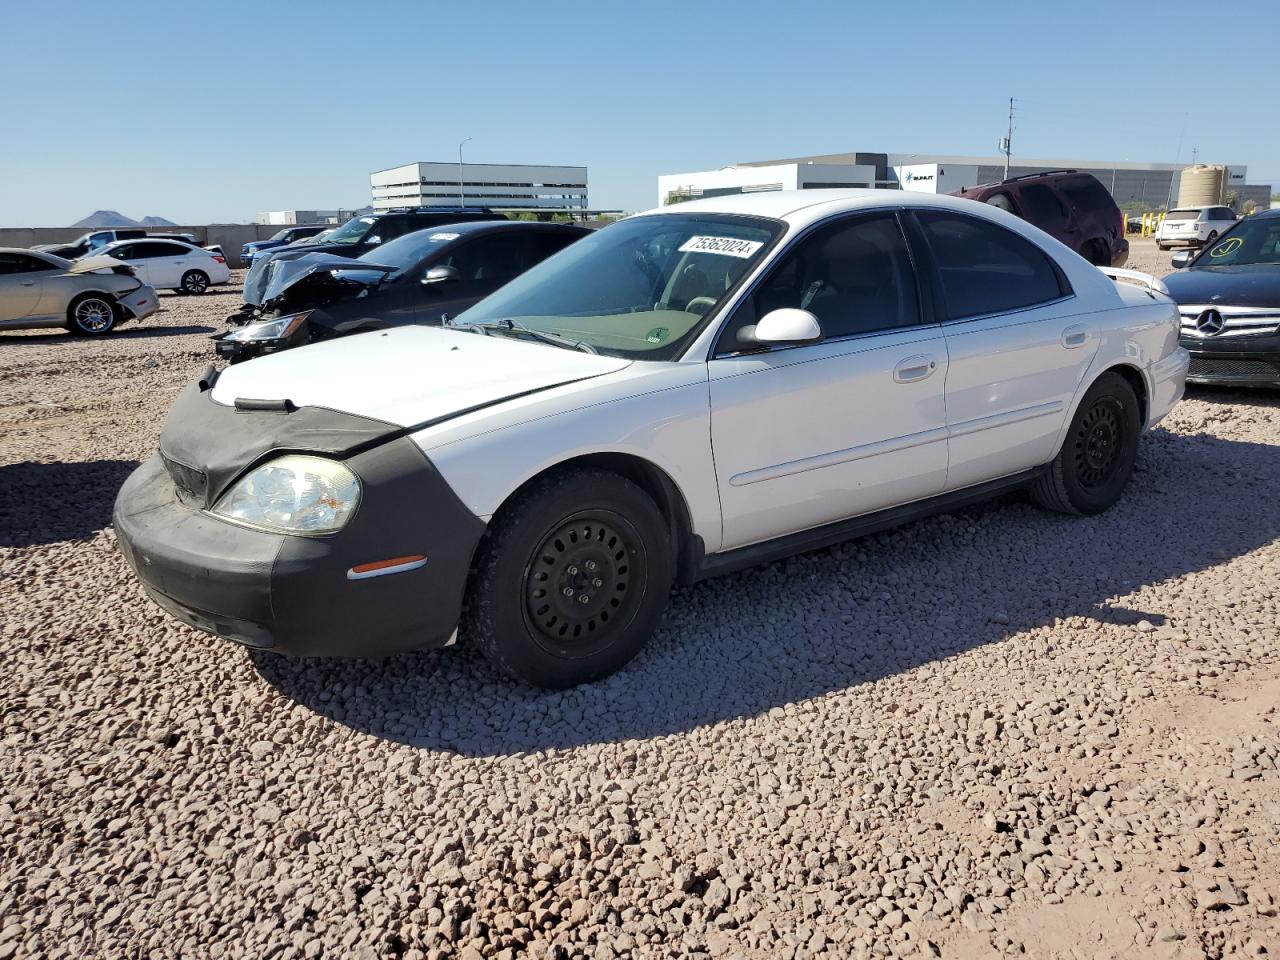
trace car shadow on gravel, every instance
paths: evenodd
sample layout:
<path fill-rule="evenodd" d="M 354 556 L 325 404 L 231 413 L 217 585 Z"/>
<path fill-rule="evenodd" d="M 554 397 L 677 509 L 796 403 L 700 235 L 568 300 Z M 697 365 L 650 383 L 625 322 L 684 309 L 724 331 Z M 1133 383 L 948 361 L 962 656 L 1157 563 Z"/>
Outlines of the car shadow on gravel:
<path fill-rule="evenodd" d="M 634 663 L 613 677 L 563 693 L 538 691 L 504 679 L 466 647 L 399 656 L 384 661 L 294 660 L 259 652 L 249 654 L 261 675 L 287 697 L 339 723 L 382 738 L 472 756 L 504 755 L 682 733 L 708 724 L 749 719 L 776 708 L 866 684 L 1074 615 L 1124 627 L 1143 619 L 1163 623 L 1161 611 L 1131 610 L 1121 598 L 1135 590 L 1229 561 L 1280 538 L 1274 479 L 1280 476 L 1280 446 L 1155 431 L 1145 440 L 1133 484 L 1120 504 L 1098 517 L 1074 518 L 1046 513 L 1018 495 L 676 591 L 660 632 Z M 1150 634 L 1134 629 L 1132 644 L 1157 643 Z"/>
<path fill-rule="evenodd" d="M 46 346 L 52 343 L 63 342 L 108 342 L 116 340 L 199 334 L 211 334 L 216 332 L 215 327 L 204 325 L 185 325 L 183 326 L 126 326 L 110 333 L 99 340 L 91 340 L 62 331 L 58 332 L 51 331 L 44 335 L 39 335 L 40 331 L 24 331 L 22 336 L 0 335 L 0 346 Z"/>
<path fill-rule="evenodd" d="M 84 462 L 58 463 L 24 462 L 0 466 L 0 547 L 26 547 L 88 538 L 110 525 L 114 499 L 123 482 L 138 465 L 136 461 L 99 460 Z"/>

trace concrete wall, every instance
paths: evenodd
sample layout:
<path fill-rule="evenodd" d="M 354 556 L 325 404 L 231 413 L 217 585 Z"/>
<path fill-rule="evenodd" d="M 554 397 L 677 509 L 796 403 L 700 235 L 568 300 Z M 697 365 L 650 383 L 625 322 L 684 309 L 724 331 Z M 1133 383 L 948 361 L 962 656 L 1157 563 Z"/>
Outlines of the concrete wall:
<path fill-rule="evenodd" d="M 230 266 L 234 268 L 241 267 L 240 254 L 242 245 L 247 242 L 269 238 L 281 229 L 281 225 L 259 224 L 213 224 L 209 225 L 193 225 L 159 228 L 146 228 L 148 232 L 163 233 L 192 233 L 202 245 L 211 244 L 220 244 Z M 36 227 L 32 228 L 0 228 L 0 247 L 29 247 L 40 244 L 71 242 L 91 231 L 85 228 L 70 228 Z"/>

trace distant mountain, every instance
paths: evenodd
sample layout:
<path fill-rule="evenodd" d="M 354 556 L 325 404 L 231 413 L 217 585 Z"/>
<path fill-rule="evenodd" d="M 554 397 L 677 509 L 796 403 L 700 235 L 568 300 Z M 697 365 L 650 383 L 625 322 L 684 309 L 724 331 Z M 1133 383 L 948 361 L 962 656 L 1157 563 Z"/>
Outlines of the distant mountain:
<path fill-rule="evenodd" d="M 113 210 L 99 210 L 70 226 L 74 228 L 100 229 L 118 227 L 134 227 L 171 228 L 179 225 L 163 217 L 153 216 L 147 216 L 139 220 L 135 220 Z"/>
<path fill-rule="evenodd" d="M 90 215 L 72 224 L 71 227 L 78 228 L 102 228 L 140 226 L 138 222 L 114 210 L 98 210 Z"/>

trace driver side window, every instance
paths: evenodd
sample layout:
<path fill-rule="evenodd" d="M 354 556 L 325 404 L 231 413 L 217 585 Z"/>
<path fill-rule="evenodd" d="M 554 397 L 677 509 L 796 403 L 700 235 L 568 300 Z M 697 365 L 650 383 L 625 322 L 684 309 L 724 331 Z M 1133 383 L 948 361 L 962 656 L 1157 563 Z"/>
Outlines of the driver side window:
<path fill-rule="evenodd" d="M 773 310 L 787 307 L 807 310 L 817 318 L 826 340 L 911 326 L 922 322 L 915 275 L 904 236 L 893 212 L 842 220 L 819 228 L 792 247 L 737 312 L 720 339 L 720 351 L 735 351 L 737 329 L 756 322 Z"/>

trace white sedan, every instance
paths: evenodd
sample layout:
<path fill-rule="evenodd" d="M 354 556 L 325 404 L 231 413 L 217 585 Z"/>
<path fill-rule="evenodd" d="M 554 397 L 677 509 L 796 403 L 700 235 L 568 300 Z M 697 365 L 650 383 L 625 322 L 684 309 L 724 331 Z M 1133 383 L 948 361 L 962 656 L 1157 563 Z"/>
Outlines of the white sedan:
<path fill-rule="evenodd" d="M 176 240 L 142 238 L 112 242 L 97 252 L 98 256 L 108 256 L 131 266 L 139 278 L 154 288 L 177 290 L 187 294 L 202 294 L 212 285 L 226 284 L 230 278 L 230 272 L 223 254 Z"/>
<path fill-rule="evenodd" d="M 631 659 L 657 628 L 672 585 L 811 549 L 1020 487 L 1050 510 L 1093 515 L 1116 503 L 1129 480 L 1141 438 L 1182 396 L 1189 358 L 1178 345 L 1179 313 L 1153 280 L 1146 289 L 1119 283 L 1025 221 L 989 206 L 951 197 L 886 191 L 803 191 L 716 198 L 681 204 L 612 224 L 532 269 L 441 328 L 407 327 L 322 343 L 209 373 L 178 396 L 162 431 L 159 452 L 128 480 L 117 499 L 114 524 L 125 554 L 155 601 L 189 625 L 257 647 L 302 655 L 369 655 L 450 644 L 461 632 L 506 672 L 536 685 L 564 686 L 606 675 Z"/>

